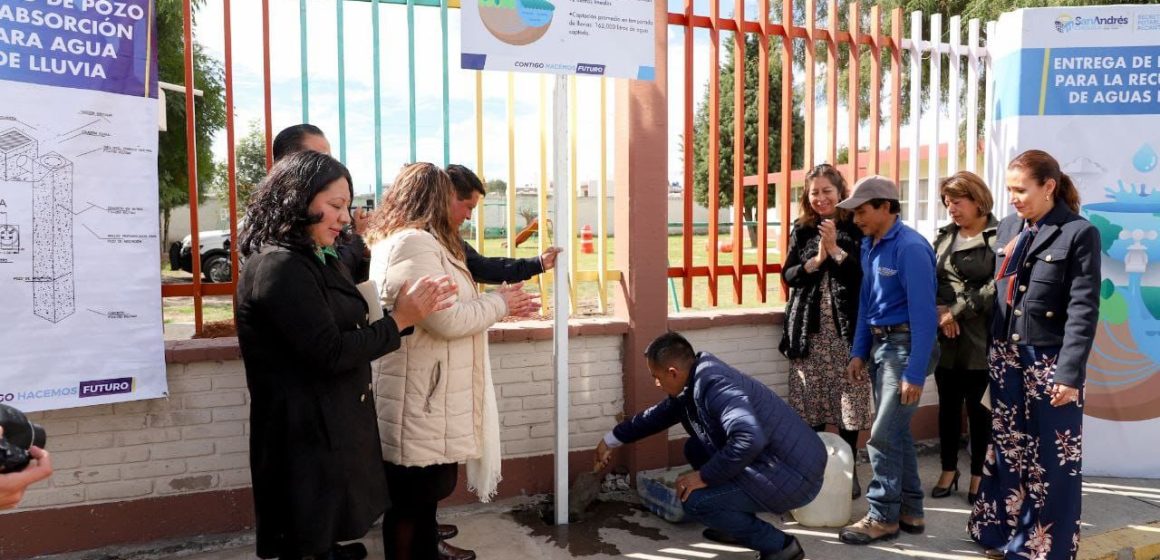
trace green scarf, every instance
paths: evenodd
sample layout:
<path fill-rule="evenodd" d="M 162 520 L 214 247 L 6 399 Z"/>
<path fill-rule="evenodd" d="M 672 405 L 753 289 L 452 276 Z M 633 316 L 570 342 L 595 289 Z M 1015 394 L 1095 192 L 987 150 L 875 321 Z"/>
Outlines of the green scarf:
<path fill-rule="evenodd" d="M 337 260 L 339 256 L 336 250 L 333 246 L 325 246 L 327 247 L 316 246 L 315 251 L 316 255 L 324 266 L 326 263 L 326 257 L 330 256 Z"/>

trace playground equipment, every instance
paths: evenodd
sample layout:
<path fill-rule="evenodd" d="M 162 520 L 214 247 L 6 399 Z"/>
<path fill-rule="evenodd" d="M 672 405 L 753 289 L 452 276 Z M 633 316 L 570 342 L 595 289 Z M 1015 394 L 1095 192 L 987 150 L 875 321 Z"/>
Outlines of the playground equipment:
<path fill-rule="evenodd" d="M 581 252 L 585 254 L 593 254 L 594 252 L 593 230 L 591 225 L 586 224 L 581 229 Z"/>
<path fill-rule="evenodd" d="M 745 247 L 753 247 L 752 238 L 748 226 L 745 225 L 740 228 L 741 235 L 737 236 L 736 235 L 725 238 L 718 241 L 718 250 L 723 253 L 733 253 L 733 242 L 734 237 L 739 237 L 741 246 L 738 251 L 743 251 Z M 738 228 L 733 227 L 734 234 Z"/>
<path fill-rule="evenodd" d="M 518 233 L 515 239 L 515 245 L 518 247 L 530 238 L 534 234 L 539 232 L 539 216 L 530 222 L 527 226 Z M 551 220 L 548 220 L 548 227 L 551 228 Z"/>

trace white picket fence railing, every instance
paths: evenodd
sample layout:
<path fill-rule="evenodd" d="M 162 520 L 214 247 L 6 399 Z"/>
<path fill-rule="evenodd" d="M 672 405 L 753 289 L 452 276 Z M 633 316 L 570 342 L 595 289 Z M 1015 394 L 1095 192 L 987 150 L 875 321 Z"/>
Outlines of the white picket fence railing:
<path fill-rule="evenodd" d="M 984 143 L 983 166 L 979 168 L 980 118 L 984 123 L 984 129 L 989 129 L 994 88 L 991 61 L 986 47 L 980 44 L 981 21 L 973 18 L 967 22 L 967 42 L 962 44 L 960 15 L 949 18 L 949 42 L 941 42 L 943 19 L 942 14 L 933 14 L 924 28 L 923 12 L 911 12 L 910 38 L 902 41 L 903 48 L 911 53 L 909 61 L 910 121 L 903 131 L 904 142 L 910 153 L 904 188 L 905 209 L 903 217 L 907 224 L 933 240 L 938 228 L 947 221 L 938 193 L 940 181 L 960 171 L 969 171 L 988 179 L 984 171 L 993 167 L 993 155 L 988 143 Z M 1006 188 L 1002 185 L 988 184 L 995 199 L 995 214 L 1000 217 L 1006 214 L 1007 206 Z M 944 62 L 948 64 L 949 78 L 945 106 L 942 91 L 942 70 Z M 986 39 L 991 42 L 995 36 L 996 22 L 987 22 Z M 925 180 L 922 173 L 920 152 L 925 147 L 928 152 Z M 980 81 L 984 84 L 984 114 L 980 115 L 979 92 Z M 924 70 L 927 70 L 929 89 L 924 103 L 922 84 Z M 941 161 L 941 146 L 945 141 L 947 162 Z M 960 136 L 961 124 L 965 132 Z"/>

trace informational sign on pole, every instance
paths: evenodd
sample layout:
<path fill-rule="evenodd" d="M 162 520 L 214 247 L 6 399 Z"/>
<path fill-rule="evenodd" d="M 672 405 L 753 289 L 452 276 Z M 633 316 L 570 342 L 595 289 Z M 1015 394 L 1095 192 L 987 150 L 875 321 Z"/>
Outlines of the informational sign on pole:
<path fill-rule="evenodd" d="M 29 412 L 158 397 L 167 394 L 161 314 L 157 160 L 157 56 L 152 0 L 92 1 L 7 1 L 0 2 L 0 190 L 0 394 L 0 401 Z"/>
<path fill-rule="evenodd" d="M 513 71 L 541 73 L 595 75 L 645 80 L 653 80 L 655 73 L 654 38 L 654 0 L 464 0 L 461 4 L 462 50 L 460 63 L 463 69 Z"/>
<path fill-rule="evenodd" d="M 1086 373 L 1083 439 L 1084 474 L 1150 477 L 1160 476 L 1160 448 L 1146 443 L 1160 440 L 1160 263 L 1160 164 L 1160 15 L 1160 6 L 1117 6 L 1026 9 L 1001 16 L 994 39 L 988 44 L 995 74 L 994 125 L 988 136 L 993 157 L 987 175 L 992 188 L 1003 188 L 1006 163 L 1026 149 L 1042 149 L 1053 155 L 1076 184 L 1081 196 L 1081 215 L 1098 228 L 1102 242 L 1102 284 L 1100 296 L 1100 318 Z"/>
<path fill-rule="evenodd" d="M 554 465 L 555 521 L 557 525 L 568 525 L 569 503 L 569 408 L 571 404 L 570 387 L 569 333 L 568 324 L 570 308 L 569 257 L 556 258 L 556 273 L 553 288 L 553 302 L 554 322 L 553 329 L 556 409 L 555 413 L 556 431 L 554 450 Z M 562 191 L 564 185 L 568 185 L 568 153 L 564 146 L 568 135 L 568 111 L 566 77 L 557 75 L 555 81 L 553 100 L 554 147 L 553 160 L 554 183 Z M 572 228 L 569 204 L 570 197 L 558 191 L 554 199 L 555 242 L 567 247 L 565 240 L 575 235 Z"/>
<path fill-rule="evenodd" d="M 553 183 L 556 187 L 553 217 L 554 240 L 563 246 L 574 233 L 570 221 L 569 198 L 564 191 L 568 183 L 568 103 L 566 75 L 590 75 L 650 80 L 655 76 L 654 23 L 654 0 L 461 0 L 461 65 L 464 69 L 532 72 L 557 74 L 553 97 Z M 568 257 L 556 259 L 553 301 L 556 414 L 555 461 L 555 522 L 560 525 L 568 524 L 569 385 L 568 316 L 570 307 Z"/>

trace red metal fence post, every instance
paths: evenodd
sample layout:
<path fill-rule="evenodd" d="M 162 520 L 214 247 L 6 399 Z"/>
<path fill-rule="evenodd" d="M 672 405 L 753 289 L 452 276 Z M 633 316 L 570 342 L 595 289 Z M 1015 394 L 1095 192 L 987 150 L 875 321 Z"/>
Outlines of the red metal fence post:
<path fill-rule="evenodd" d="M 183 0 L 183 35 L 186 118 L 186 135 L 188 194 L 189 198 L 190 216 L 193 286 L 195 334 L 201 335 L 203 327 L 201 281 L 200 245 L 198 219 L 198 182 L 196 144 L 195 89 L 193 67 L 192 11 L 191 0 Z"/>

